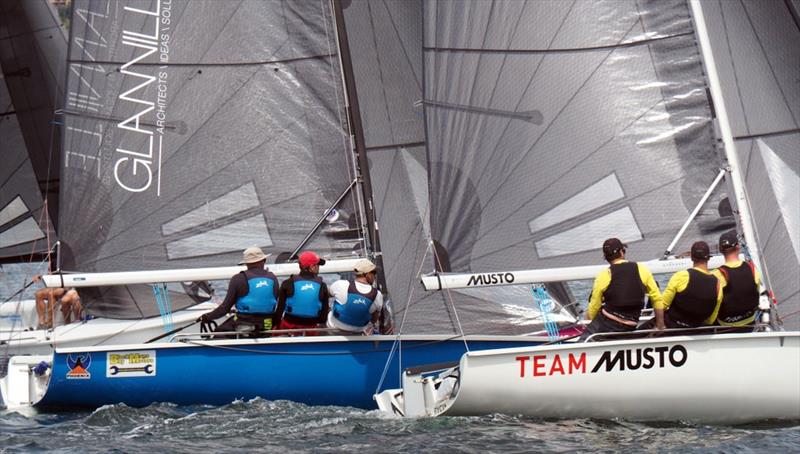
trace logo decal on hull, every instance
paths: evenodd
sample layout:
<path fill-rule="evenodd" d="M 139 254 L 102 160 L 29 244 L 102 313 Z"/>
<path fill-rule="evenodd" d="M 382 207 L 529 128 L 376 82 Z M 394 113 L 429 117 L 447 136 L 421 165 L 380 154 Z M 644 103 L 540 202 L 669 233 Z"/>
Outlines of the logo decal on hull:
<path fill-rule="evenodd" d="M 67 379 L 91 379 L 91 374 L 89 370 L 91 363 L 91 353 L 86 353 L 84 354 L 80 354 L 75 357 L 71 354 L 68 355 L 66 361 L 70 370 L 66 375 Z"/>
<path fill-rule="evenodd" d="M 667 346 L 650 347 L 612 351 L 604 351 L 593 365 L 589 373 L 634 370 L 640 369 L 663 368 L 667 366 L 681 367 L 687 362 L 688 356 L 687 348 L 678 344 L 671 347 Z M 549 355 L 544 354 L 529 356 L 518 356 L 514 358 L 519 364 L 519 374 L 520 378 L 559 375 L 570 375 L 574 373 L 587 374 L 587 360 L 586 351 L 579 354 L 574 353 Z"/>
<path fill-rule="evenodd" d="M 148 350 L 144 351 L 107 352 L 107 361 L 106 378 L 112 378 L 145 377 L 152 377 L 156 375 L 156 350 Z"/>

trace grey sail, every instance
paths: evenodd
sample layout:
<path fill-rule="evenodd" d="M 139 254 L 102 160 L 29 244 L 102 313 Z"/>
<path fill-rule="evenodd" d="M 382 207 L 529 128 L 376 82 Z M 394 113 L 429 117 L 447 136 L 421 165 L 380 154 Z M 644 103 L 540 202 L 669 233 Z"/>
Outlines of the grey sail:
<path fill-rule="evenodd" d="M 9 0 L 0 3 L 0 69 L 2 77 L 0 84 L 0 140 L 2 140 L 3 162 L 0 168 L 0 262 L 40 262 L 56 238 L 56 228 L 60 163 L 60 147 L 59 128 L 55 125 L 56 113 L 63 100 L 63 74 L 66 51 L 66 34 L 55 12 L 46 0 L 23 1 Z"/>
<path fill-rule="evenodd" d="M 636 260 L 659 259 L 718 173 L 721 164 L 715 149 L 710 110 L 701 64 L 686 1 L 628 1 L 606 2 L 532 1 L 510 2 L 425 2 L 424 7 L 424 102 L 429 162 L 432 239 L 440 245 L 440 257 L 456 272 L 545 268 L 603 263 L 599 248 L 605 238 L 618 237 L 629 244 L 629 256 Z M 725 191 L 716 191 L 672 252 L 684 252 L 697 239 L 715 240 L 718 233 L 735 226 L 729 210 L 720 210 Z"/>
<path fill-rule="evenodd" d="M 419 275 L 434 270 L 434 256 L 429 244 L 431 239 L 429 219 L 428 165 L 423 102 L 423 1 L 381 2 L 355 1 L 348 3 L 344 11 L 353 63 L 374 192 L 374 201 L 378 210 L 384 266 L 397 321 L 405 319 L 404 332 L 440 332 L 457 331 L 458 320 L 446 292 L 425 293 L 420 284 Z M 498 326 L 506 326 L 510 316 L 519 320 L 519 313 L 510 314 L 500 305 L 491 306 L 474 299 L 474 307 L 480 306 L 480 321 L 466 319 L 462 321 L 470 332 L 486 332 Z M 458 312 L 469 303 L 462 299 L 458 304 Z M 490 320 L 497 320 L 496 326 L 491 326 Z M 501 298 L 505 289 L 494 296 Z M 531 322 L 542 321 L 540 316 Z"/>
<path fill-rule="evenodd" d="M 248 0 L 242 2 L 129 0 L 102 2 L 78 0 L 73 5 L 68 66 L 60 234 L 72 258 L 64 263 L 67 271 L 117 271 L 224 266 L 238 263 L 242 248 L 255 244 L 276 256 L 294 250 L 311 230 L 318 219 L 350 185 L 354 177 L 352 155 L 347 137 L 341 77 L 330 7 L 326 2 L 291 2 Z M 348 195 L 306 247 L 325 255 L 353 256 L 363 244 L 350 219 L 358 213 L 354 196 Z"/>
<path fill-rule="evenodd" d="M 786 326 L 795 329 L 800 325 L 800 225 L 800 87 L 797 80 L 800 69 L 800 4 L 795 0 L 776 0 L 756 2 L 730 1 L 703 2 L 702 6 L 729 116 L 756 231 L 758 244 L 764 264 L 766 277 L 780 305 L 780 314 L 788 315 L 784 320 Z"/>

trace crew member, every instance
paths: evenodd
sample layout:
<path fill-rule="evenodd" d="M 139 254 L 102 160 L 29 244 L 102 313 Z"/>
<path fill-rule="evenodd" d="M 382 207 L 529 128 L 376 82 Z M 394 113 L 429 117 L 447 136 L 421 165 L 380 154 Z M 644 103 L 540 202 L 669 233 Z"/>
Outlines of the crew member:
<path fill-rule="evenodd" d="M 61 312 L 65 324 L 81 320 L 82 306 L 79 294 L 76 289 L 54 288 L 46 287 L 35 291 L 35 298 L 37 314 L 39 322 L 38 329 L 52 329 L 54 326 L 54 314 L 56 303 L 60 303 Z M 41 274 L 33 277 L 33 282 L 38 282 L 42 280 Z"/>
<path fill-rule="evenodd" d="M 325 260 L 319 257 L 315 252 L 305 251 L 300 254 L 298 259 L 300 270 L 299 275 L 292 275 L 281 284 L 277 309 L 276 313 L 279 320 L 279 329 L 296 329 L 315 328 L 325 323 L 329 307 L 329 294 L 327 286 L 318 275 L 320 266 L 325 264 Z M 305 335 L 318 335 L 317 331 L 306 331 Z"/>
<path fill-rule="evenodd" d="M 278 281 L 276 276 L 265 267 L 267 256 L 259 247 L 253 246 L 246 249 L 243 253 L 243 259 L 238 265 L 246 265 L 247 269 L 233 276 L 230 281 L 225 299 L 217 308 L 201 316 L 198 321 L 206 322 L 214 320 L 227 314 L 235 304 L 236 314 L 221 324 L 215 331 L 222 332 L 238 331 L 244 327 L 255 331 L 257 335 L 272 328 L 276 312 L 278 296 Z"/>
<path fill-rule="evenodd" d="M 331 285 L 330 290 L 334 299 L 333 306 L 328 314 L 327 321 L 327 327 L 337 329 L 347 334 L 360 333 L 370 335 L 376 327 L 383 305 L 383 296 L 373 285 L 376 280 L 376 265 L 368 259 L 362 259 L 356 263 L 354 269 L 356 275 L 354 280 L 338 280 Z"/>
<path fill-rule="evenodd" d="M 722 299 L 722 290 L 720 282 L 708 269 L 708 261 L 710 257 L 709 245 L 701 240 L 693 244 L 691 248 L 691 256 L 693 263 L 693 268 L 677 272 L 671 277 L 663 294 L 664 321 L 667 328 L 689 328 L 704 325 L 712 325 L 716 319 Z"/>
<path fill-rule="evenodd" d="M 742 262 L 739 257 L 741 249 L 735 230 L 721 234 L 719 241 L 719 249 L 725 258 L 725 264 L 713 272 L 721 282 L 723 295 L 717 319 L 718 324 L 724 326 L 746 326 L 754 323 L 759 300 L 759 291 L 761 283 L 760 275 L 751 261 Z"/>
<path fill-rule="evenodd" d="M 616 238 L 610 238 L 605 241 L 602 248 L 605 260 L 610 263 L 609 268 L 600 272 L 595 279 L 587 310 L 588 319 L 592 320 L 579 340 L 585 340 L 594 333 L 617 332 L 624 332 L 636 330 L 643 306 L 645 294 L 649 296 L 655 312 L 657 329 L 664 329 L 662 296 L 649 269 L 645 266 L 625 259 L 626 245 Z"/>

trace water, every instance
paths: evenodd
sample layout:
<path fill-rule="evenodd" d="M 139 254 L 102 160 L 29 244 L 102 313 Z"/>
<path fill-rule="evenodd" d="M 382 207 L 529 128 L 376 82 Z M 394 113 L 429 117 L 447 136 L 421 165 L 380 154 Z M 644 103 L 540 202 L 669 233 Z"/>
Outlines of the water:
<path fill-rule="evenodd" d="M 562 420 L 543 420 L 502 415 L 408 419 L 388 418 L 376 412 L 344 407 L 311 407 L 291 402 L 256 399 L 248 402 L 239 401 L 220 407 L 156 404 L 140 409 L 120 405 L 106 406 L 92 412 L 23 415 L 15 412 L 0 413 L 0 452 L 58 451 L 63 452 L 241 452 L 245 451 L 284 452 L 288 449 L 301 452 L 477 452 L 628 452 L 641 450 L 664 452 L 796 452 L 800 444 L 800 421 L 764 423 L 730 427 L 720 427 L 677 423 L 653 424 L 584 419 Z"/>

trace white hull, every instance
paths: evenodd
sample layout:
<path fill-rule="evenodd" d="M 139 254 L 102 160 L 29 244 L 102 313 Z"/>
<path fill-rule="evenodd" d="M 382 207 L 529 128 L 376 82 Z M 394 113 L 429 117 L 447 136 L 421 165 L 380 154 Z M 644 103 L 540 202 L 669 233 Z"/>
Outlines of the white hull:
<path fill-rule="evenodd" d="M 137 320 L 120 320 L 101 318 L 59 326 L 52 330 L 44 330 L 30 329 L 32 323 L 26 322 L 29 305 L 25 304 L 18 306 L 22 311 L 21 317 L 11 322 L 7 320 L 0 325 L 0 354 L 11 356 L 15 355 L 48 354 L 56 347 L 63 348 L 142 343 L 164 333 L 163 320 L 159 317 Z M 200 315 L 213 309 L 216 305 L 210 302 L 206 302 L 172 313 L 173 324 L 176 328 L 196 320 Z M 198 331 L 197 326 L 186 330 L 187 333 Z"/>
<path fill-rule="evenodd" d="M 436 378 L 410 377 L 404 380 L 405 389 L 386 391 L 377 397 L 381 409 L 391 411 L 393 406 L 406 415 L 479 415 L 499 412 L 549 418 L 621 418 L 633 420 L 688 421 L 729 424 L 768 419 L 800 419 L 800 332 L 773 332 L 672 337 L 494 350 L 464 354 L 457 368 L 438 375 L 457 375 L 435 390 Z"/>

